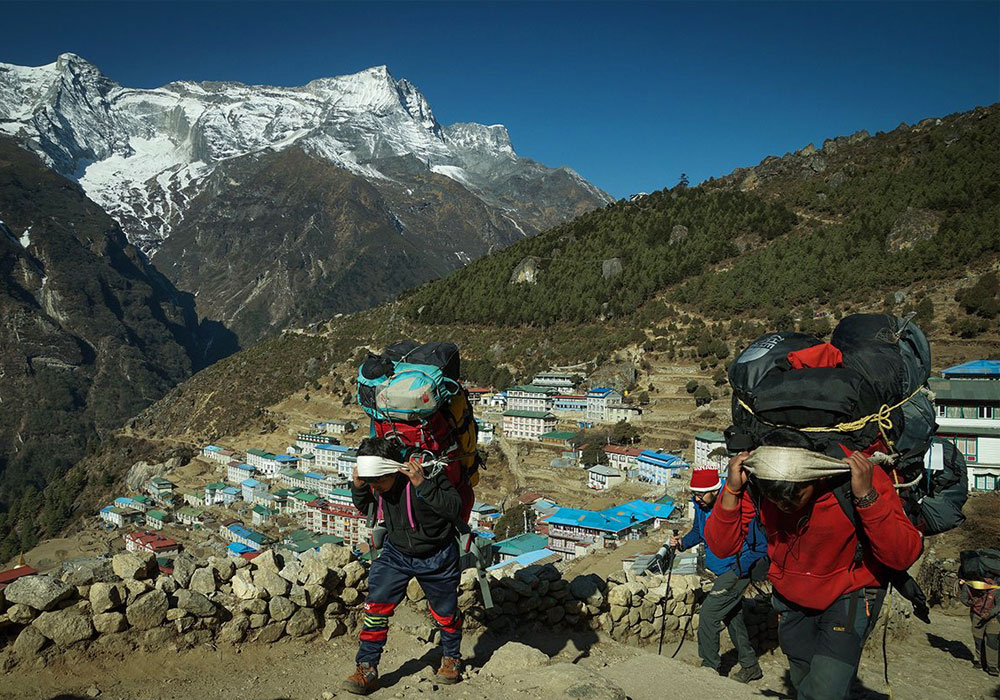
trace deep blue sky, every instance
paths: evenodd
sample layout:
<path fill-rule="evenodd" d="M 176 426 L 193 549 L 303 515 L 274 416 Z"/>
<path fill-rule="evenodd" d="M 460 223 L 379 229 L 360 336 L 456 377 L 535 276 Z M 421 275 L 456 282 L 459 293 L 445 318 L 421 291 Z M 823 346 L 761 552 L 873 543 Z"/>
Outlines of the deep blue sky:
<path fill-rule="evenodd" d="M 1000 100 L 1000 2 L 842 3 L 393 3 L 376 4 L 290 3 L 0 3 L 4 28 L 0 62 L 41 66 L 67 50 L 82 55 L 124 86 L 151 87 L 182 78 L 297 86 L 317 77 L 349 73 L 380 63 L 419 86 L 441 122 L 470 121 L 507 124 L 517 152 L 550 165 L 569 165 L 616 197 L 673 185 L 684 171 L 693 183 L 834 136 L 864 128 L 874 132 Z"/>

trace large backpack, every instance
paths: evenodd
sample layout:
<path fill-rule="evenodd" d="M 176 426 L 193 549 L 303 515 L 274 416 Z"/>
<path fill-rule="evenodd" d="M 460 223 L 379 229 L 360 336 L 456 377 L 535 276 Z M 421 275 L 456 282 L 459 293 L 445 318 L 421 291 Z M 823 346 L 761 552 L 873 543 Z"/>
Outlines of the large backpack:
<path fill-rule="evenodd" d="M 1000 549 L 984 549 L 982 550 L 967 550 L 960 552 L 959 576 L 963 584 L 977 591 L 978 595 L 970 598 L 969 603 L 973 613 L 985 621 L 1000 614 L 1000 607 L 995 603 L 1000 592 Z"/>
<path fill-rule="evenodd" d="M 761 445 L 800 447 L 838 457 L 877 446 L 879 450 L 897 455 L 890 475 L 896 484 L 909 485 L 901 494 L 908 517 L 928 535 L 943 532 L 960 525 L 967 489 L 964 458 L 953 446 L 940 445 L 933 459 L 926 459 L 937 425 L 926 383 L 930 373 L 930 350 L 925 335 L 908 319 L 885 314 L 858 314 L 845 317 L 834 330 L 829 344 L 803 334 L 791 332 L 766 334 L 748 347 L 733 363 L 728 372 L 733 389 L 733 425 L 725 430 L 730 451 L 750 450 Z"/>
<path fill-rule="evenodd" d="M 451 343 L 429 343 L 422 346 L 407 340 L 389 346 L 381 355 L 370 355 L 360 366 L 358 376 L 358 402 L 371 418 L 371 435 L 396 441 L 406 448 L 407 457 L 444 462 L 444 470 L 462 498 L 461 521 L 467 523 L 474 500 L 473 487 L 478 483 L 481 460 L 477 451 L 478 429 L 467 394 L 459 383 L 460 359 L 458 347 Z"/>

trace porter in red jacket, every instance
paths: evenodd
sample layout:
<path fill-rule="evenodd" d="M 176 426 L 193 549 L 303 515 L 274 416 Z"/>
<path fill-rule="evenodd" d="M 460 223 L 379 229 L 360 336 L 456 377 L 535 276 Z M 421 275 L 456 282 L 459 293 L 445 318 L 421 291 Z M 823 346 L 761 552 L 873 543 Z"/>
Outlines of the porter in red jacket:
<path fill-rule="evenodd" d="M 921 536 L 905 516 L 901 502 L 887 475 L 858 452 L 846 458 L 851 470 L 851 492 L 864 532 L 861 561 L 857 561 L 858 537 L 854 526 L 825 480 L 800 483 L 758 480 L 760 520 L 768 539 L 769 577 L 774 587 L 773 604 L 779 615 L 779 640 L 790 661 L 791 679 L 800 700 L 840 700 L 847 697 L 867 634 L 878 615 L 887 585 L 887 569 L 906 569 L 918 558 L 922 547 Z M 705 527 L 705 541 L 717 557 L 731 556 L 740 550 L 749 524 L 757 510 L 750 495 L 745 493 L 748 477 L 742 466 L 747 452 L 731 459 L 727 485 Z"/>

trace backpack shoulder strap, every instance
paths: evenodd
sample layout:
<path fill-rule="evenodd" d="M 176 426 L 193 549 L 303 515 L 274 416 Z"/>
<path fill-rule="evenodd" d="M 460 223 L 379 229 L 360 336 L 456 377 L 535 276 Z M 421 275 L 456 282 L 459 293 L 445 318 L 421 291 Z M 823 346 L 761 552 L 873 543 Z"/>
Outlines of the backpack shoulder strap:
<path fill-rule="evenodd" d="M 845 515 L 854 527 L 857 540 L 857 546 L 854 558 L 855 567 L 862 562 L 866 537 L 862 523 L 856 507 L 853 501 L 850 478 L 833 487 L 832 492 Z"/>

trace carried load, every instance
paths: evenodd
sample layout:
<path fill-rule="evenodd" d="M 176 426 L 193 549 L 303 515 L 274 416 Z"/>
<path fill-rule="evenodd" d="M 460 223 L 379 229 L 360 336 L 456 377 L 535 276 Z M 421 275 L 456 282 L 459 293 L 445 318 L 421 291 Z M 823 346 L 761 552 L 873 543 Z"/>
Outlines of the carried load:
<path fill-rule="evenodd" d="M 473 505 L 473 489 L 479 478 L 478 470 L 482 465 L 477 451 L 478 429 L 467 394 L 460 382 L 460 355 L 456 344 L 444 342 L 434 342 L 421 345 L 409 339 L 388 346 L 382 354 L 370 354 L 359 368 L 357 380 L 357 401 L 371 419 L 371 436 L 395 440 L 403 447 L 407 458 L 441 465 L 462 499 L 461 521 L 467 522 Z"/>
<path fill-rule="evenodd" d="M 965 520 L 961 510 L 967 497 L 966 465 L 962 454 L 950 443 L 933 438 L 937 428 L 931 394 L 926 384 L 931 372 L 929 345 L 922 331 L 910 319 L 884 314 L 855 314 L 840 320 L 828 343 L 803 333 L 779 332 L 764 334 L 739 355 L 728 370 L 733 393 L 732 406 L 733 425 L 725 431 L 728 449 L 734 452 L 768 446 L 802 449 L 840 459 L 857 450 L 871 454 L 886 468 L 901 494 L 907 515 L 925 534 L 934 534 L 954 528 Z"/>

